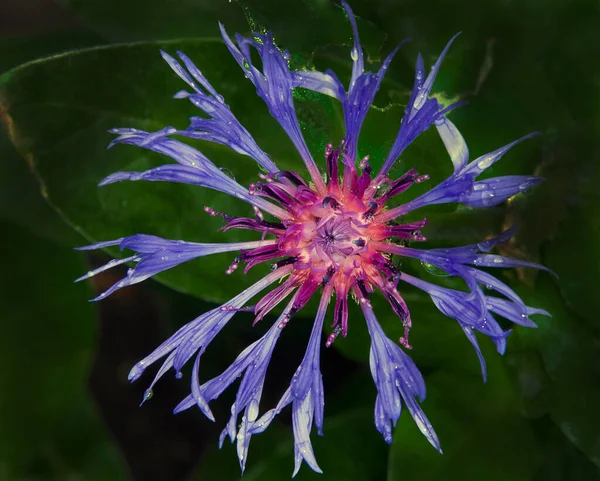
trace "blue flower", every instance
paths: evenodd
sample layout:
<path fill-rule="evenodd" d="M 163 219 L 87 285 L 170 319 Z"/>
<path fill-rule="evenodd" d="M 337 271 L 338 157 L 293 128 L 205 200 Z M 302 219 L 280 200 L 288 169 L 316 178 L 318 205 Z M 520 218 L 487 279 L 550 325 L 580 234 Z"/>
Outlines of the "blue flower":
<path fill-rule="evenodd" d="M 505 350 L 507 334 L 493 316 L 498 315 L 520 326 L 535 327 L 530 315 L 549 313 L 527 306 L 511 288 L 480 268 L 545 268 L 537 264 L 487 253 L 497 244 L 506 242 L 513 234 L 510 230 L 493 239 L 469 246 L 425 250 L 410 247 L 408 242 L 424 242 L 425 219 L 405 224 L 399 217 L 427 205 L 456 202 L 476 209 L 496 205 L 537 184 L 541 179 L 531 176 L 508 176 L 475 180 L 516 144 L 530 135 L 469 162 L 468 147 L 459 131 L 446 115 L 461 103 L 445 107 L 430 93 L 442 62 L 454 39 L 450 40 L 426 77 L 422 56 L 417 57 L 414 86 L 396 138 L 380 170 L 375 174 L 367 158 L 357 159 L 357 144 L 361 127 L 398 46 L 375 73 L 367 71 L 352 9 L 343 1 L 354 35 L 352 76 L 347 88 L 332 71 L 291 71 L 288 64 L 289 54 L 275 46 L 271 32 L 232 39 L 220 25 L 225 45 L 294 144 L 306 168 L 308 179 L 296 172 L 281 171 L 234 116 L 228 105 L 187 56 L 178 52 L 179 60 L 162 51 L 163 59 L 192 90 L 177 93 L 174 97 L 191 101 L 205 116 L 191 118 L 188 129 L 168 127 L 153 133 L 124 127 L 111 131 L 118 135 L 111 145 L 130 144 L 164 154 L 176 162 L 141 172 L 117 172 L 102 180 L 101 185 L 127 180 L 182 182 L 223 192 L 251 205 L 254 216 L 240 219 L 205 208 L 207 214 L 224 217 L 224 230 L 245 229 L 260 232 L 257 241 L 217 244 L 192 243 L 139 234 L 81 248 L 86 250 L 115 246 L 133 251 L 132 256 L 112 261 L 78 279 L 83 280 L 122 263 L 135 263 L 125 277 L 95 299 L 100 300 L 119 289 L 139 282 L 196 257 L 226 252 L 239 252 L 226 273 L 230 274 L 243 262 L 247 268 L 267 262 L 272 271 L 228 302 L 192 320 L 131 369 L 129 380 L 136 381 L 156 361 L 164 359 L 143 400 L 150 399 L 154 385 L 170 368 L 181 378 L 181 368 L 194 357 L 189 395 L 174 409 L 177 413 L 196 405 L 209 419 L 214 420 L 208 403 L 219 397 L 239 376 L 242 380 L 220 441 L 228 437 L 236 443 L 240 467 L 244 469 L 251 437 L 265 430 L 284 407 L 291 404 L 295 445 L 294 476 L 304 460 L 313 470 L 320 472 L 309 438 L 313 423 L 322 436 L 325 396 L 320 369 L 320 346 L 327 309 L 333 297 L 333 332 L 324 343 L 328 348 L 340 334 L 348 335 L 348 295 L 354 296 L 362 309 L 371 338 L 370 367 L 378 393 L 375 402 L 375 426 L 389 444 L 403 403 L 428 441 L 441 452 L 439 439 L 417 400 L 423 401 L 427 392 L 421 373 L 405 351 L 411 348 L 408 339 L 413 319 L 397 287 L 404 282 L 424 291 L 443 314 L 456 320 L 477 352 L 485 380 L 485 363 L 474 334 L 476 330 L 490 337 L 501 354 Z M 315 294 L 321 298 L 304 358 L 277 406 L 260 415 L 261 396 L 270 358 L 284 328 Z M 295 111 L 292 91 L 298 87 L 334 97 L 342 104 L 346 132 L 339 148 L 328 145 L 325 151 L 326 176 L 322 175 L 304 140 Z M 453 174 L 430 191 L 388 210 L 385 202 L 428 178 L 411 169 L 397 179 L 389 178 L 390 170 L 409 144 L 432 125 L 437 129 L 454 167 Z M 205 349 L 238 311 L 253 310 L 258 322 L 285 300 L 285 308 L 263 337 L 247 347 L 221 375 L 200 383 L 200 362 Z M 245 188 L 225 173 L 203 154 L 174 136 L 210 141 L 224 145 L 256 162 L 263 172 L 258 181 Z M 438 286 L 402 272 L 390 260 L 391 254 L 419 259 L 465 281 L 467 291 Z M 382 293 L 405 330 L 398 342 L 388 339 L 377 320 L 369 299 L 376 290 Z M 260 69 L 252 63 L 252 49 L 257 51 L 263 65 Z M 248 303 L 265 291 L 252 307 Z"/>

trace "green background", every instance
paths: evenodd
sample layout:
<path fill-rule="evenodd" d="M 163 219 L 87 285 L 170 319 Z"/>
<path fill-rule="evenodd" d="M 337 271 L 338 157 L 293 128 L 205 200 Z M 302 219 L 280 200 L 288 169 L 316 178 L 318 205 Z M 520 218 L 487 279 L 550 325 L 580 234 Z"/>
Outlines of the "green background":
<path fill-rule="evenodd" d="M 225 277 L 232 256 L 222 255 L 191 262 L 153 280 L 122 290 L 97 305 L 86 302 L 124 275 L 118 268 L 86 284 L 71 281 L 118 252 L 83 255 L 72 247 L 140 232 L 207 243 L 251 239 L 246 232 L 219 233 L 220 221 L 203 213 L 202 206 L 247 216 L 247 208 L 226 196 L 183 185 L 136 183 L 96 187 L 101 178 L 117 170 L 144 170 L 165 161 L 160 156 L 124 145 L 107 151 L 110 127 L 134 127 L 154 131 L 170 124 L 182 128 L 197 110 L 171 95 L 185 87 L 161 59 L 157 49 L 184 50 L 203 71 L 265 151 L 284 169 L 301 169 L 298 155 L 218 38 L 217 20 L 223 21 L 230 33 L 272 27 L 277 43 L 290 50 L 295 67 L 333 68 L 346 83 L 350 73 L 350 28 L 342 9 L 327 0 L 280 2 L 273 0 L 69 0 L 20 2 L 9 0 L 0 6 L 0 216 L 2 258 L 0 282 L 0 480 L 30 480 L 232 480 L 240 477 L 235 451 L 228 443 L 219 452 L 216 439 L 227 418 L 235 387 L 213 404 L 218 423 L 212 424 L 195 409 L 173 417 L 171 410 L 188 392 L 188 383 L 168 375 L 156 386 L 154 399 L 138 408 L 151 374 L 130 387 L 126 379 L 129 368 L 184 323 L 243 289 L 266 272 L 263 267 Z M 322 366 L 326 395 L 325 437 L 312 437 L 325 480 L 591 481 L 600 479 L 600 255 L 599 132 L 600 124 L 600 5 L 591 1 L 353 0 L 353 6 L 371 70 L 403 37 L 413 38 L 396 56 L 365 125 L 358 150 L 378 165 L 393 142 L 412 83 L 417 51 L 430 66 L 451 35 L 462 30 L 444 63 L 433 90 L 443 100 L 465 98 L 470 104 L 451 114 L 475 158 L 534 130 L 544 134 L 517 147 L 491 169 L 491 175 L 536 174 L 547 181 L 502 205 L 482 211 L 447 205 L 427 209 L 429 246 L 454 246 L 476 241 L 516 223 L 518 235 L 499 252 L 545 264 L 560 277 L 526 270 L 496 272 L 531 305 L 550 311 L 553 318 L 537 317 L 538 329 L 515 328 L 502 358 L 487 339 L 480 340 L 488 362 L 489 380 L 484 386 L 475 354 L 455 322 L 442 316 L 423 293 L 408 289 L 405 296 L 414 320 L 411 355 L 425 376 L 429 394 L 423 405 L 440 438 L 445 455 L 436 454 L 404 412 L 388 447 L 373 426 L 374 387 L 368 369 L 369 336 L 356 308 L 351 313 L 349 336 L 323 352 Z M 244 480 L 289 480 L 294 464 L 290 414 L 286 410 L 266 433 L 253 437 Z M 267 377 L 262 409 L 274 406 L 302 357 L 310 329 L 312 304 L 285 329 Z M 343 138 L 340 107 L 326 97 L 298 92 L 296 106 L 311 152 L 320 160 L 325 144 Z M 391 174 L 398 175 L 413 166 L 432 180 L 411 190 L 406 199 L 450 175 L 451 165 L 435 131 L 427 131 L 407 150 Z M 249 316 L 238 315 L 207 352 L 202 375 L 216 375 L 266 329 L 267 321 L 253 329 Z M 219 146 L 199 144 L 206 154 L 245 185 L 257 178 L 252 161 Z M 401 335 L 401 327 L 380 299 L 373 300 L 380 320 L 390 338 Z M 406 260 L 402 268 L 427 280 L 454 287 L 455 281 Z M 296 479 L 320 479 L 304 465 Z"/>

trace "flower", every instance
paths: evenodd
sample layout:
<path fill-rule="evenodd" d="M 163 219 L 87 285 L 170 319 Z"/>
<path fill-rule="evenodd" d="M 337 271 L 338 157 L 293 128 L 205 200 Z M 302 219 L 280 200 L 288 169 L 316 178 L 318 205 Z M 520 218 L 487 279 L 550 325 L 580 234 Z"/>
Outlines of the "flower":
<path fill-rule="evenodd" d="M 537 184 L 541 179 L 531 176 L 507 176 L 476 180 L 521 139 L 469 162 L 469 152 L 462 135 L 446 115 L 460 104 L 445 107 L 430 93 L 444 57 L 454 39 L 450 40 L 426 77 L 423 59 L 418 55 L 414 86 L 394 143 L 378 172 L 374 173 L 367 157 L 357 160 L 357 144 L 361 127 L 397 48 L 383 62 L 377 73 L 364 71 L 364 57 L 353 12 L 343 1 L 354 34 L 352 75 L 347 89 L 333 72 L 292 71 L 288 64 L 289 54 L 275 46 L 271 32 L 231 39 L 221 24 L 223 41 L 270 111 L 293 142 L 308 171 L 308 179 L 296 172 L 280 170 L 232 113 L 229 106 L 187 56 L 178 52 L 180 61 L 162 51 L 163 59 L 192 90 L 179 92 L 174 97 L 189 100 L 207 116 L 191 118 L 190 126 L 182 131 L 170 126 L 156 132 L 120 128 L 111 131 L 119 136 L 110 145 L 126 143 L 164 154 L 178 162 L 142 172 L 117 172 L 104 179 L 100 185 L 126 180 L 181 182 L 210 188 L 236 197 L 252 206 L 255 216 L 239 219 L 206 207 L 207 214 L 224 218 L 224 229 L 246 229 L 260 233 L 257 241 L 219 244 L 192 243 L 139 234 L 81 248 L 86 250 L 115 246 L 135 252 L 132 256 L 112 261 L 77 280 L 88 278 L 127 261 L 135 264 L 122 279 L 95 299 L 102 299 L 118 289 L 136 283 L 193 258 L 225 252 L 240 252 L 227 271 L 229 275 L 243 262 L 246 270 L 258 264 L 269 263 L 271 272 L 228 302 L 192 320 L 132 368 L 128 378 L 135 382 L 152 363 L 165 358 L 143 400 L 149 399 L 154 385 L 171 367 L 180 378 L 182 367 L 194 357 L 190 393 L 175 409 L 176 413 L 196 405 L 209 419 L 214 420 L 208 403 L 220 396 L 238 377 L 242 377 L 229 420 L 220 437 L 221 445 L 227 436 L 236 443 L 240 467 L 244 470 L 251 436 L 264 431 L 285 406 L 291 404 L 295 445 L 295 475 L 304 460 L 313 470 L 320 472 L 310 441 L 312 424 L 322 434 L 324 411 L 324 391 L 320 368 L 320 342 L 328 307 L 333 298 L 333 332 L 326 340 L 327 347 L 349 332 L 348 297 L 354 296 L 363 312 L 371 339 L 370 368 L 378 392 L 375 402 L 375 426 L 389 444 L 403 402 L 426 439 L 441 453 L 439 439 L 416 399 L 425 400 L 425 383 L 416 365 L 407 354 L 412 318 L 399 290 L 404 282 L 424 291 L 443 314 L 456 320 L 477 352 L 485 380 L 485 363 L 473 331 L 488 335 L 503 354 L 508 334 L 493 317 L 497 314 L 518 325 L 535 327 L 529 316 L 548 312 L 526 306 L 514 291 L 480 267 L 525 267 L 546 269 L 536 264 L 487 253 L 493 246 L 508 241 L 512 231 L 474 245 L 444 249 L 417 249 L 409 244 L 427 241 L 422 232 L 427 220 L 404 223 L 400 217 L 423 206 L 442 203 L 458 203 L 475 208 L 496 205 Z M 266 373 L 274 348 L 287 323 L 305 306 L 314 294 L 321 297 L 305 356 L 277 406 L 259 417 L 260 403 Z M 338 149 L 329 144 L 325 151 L 326 175 L 322 175 L 305 142 L 294 108 L 293 91 L 299 87 L 333 97 L 342 104 L 346 133 Z M 431 190 L 399 206 L 387 209 L 386 202 L 429 178 L 411 169 L 398 178 L 390 178 L 390 169 L 409 144 L 432 125 L 436 127 L 454 166 L 453 174 Z M 257 323 L 282 302 L 286 306 L 264 336 L 245 349 L 221 375 L 200 384 L 200 360 L 206 348 L 238 311 L 254 310 Z M 218 168 L 202 153 L 173 136 L 217 142 L 253 159 L 261 168 L 260 180 L 245 188 Z M 401 271 L 391 261 L 392 255 L 412 257 L 465 280 L 467 291 L 437 286 Z M 405 329 L 397 344 L 385 335 L 369 301 L 375 291 L 381 292 Z M 252 63 L 251 49 L 258 51 L 262 64 L 261 70 Z M 252 307 L 248 302 L 270 288 Z"/>

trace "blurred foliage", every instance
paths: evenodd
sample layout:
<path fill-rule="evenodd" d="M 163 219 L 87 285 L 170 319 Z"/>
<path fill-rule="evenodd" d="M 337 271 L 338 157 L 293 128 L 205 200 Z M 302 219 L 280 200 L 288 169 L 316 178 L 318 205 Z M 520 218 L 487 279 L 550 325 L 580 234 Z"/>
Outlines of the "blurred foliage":
<path fill-rule="evenodd" d="M 11 234 L 1 236 L 2 251 L 6 253 L 19 246 L 20 255 L 5 255 L 0 285 L 4 321 L 0 345 L 0 362 L 3 367 L 0 376 L 0 388 L 3 393 L 0 402 L 0 479 L 63 480 L 69 479 L 102 480 L 124 480 L 128 478 L 124 464 L 106 429 L 97 418 L 87 387 L 87 381 L 95 347 L 96 329 L 94 309 L 86 301 L 90 294 L 85 285 L 73 284 L 72 280 L 84 267 L 83 258 L 69 249 L 46 242 L 13 224 L 1 222 L 2 232 Z"/>
<path fill-rule="evenodd" d="M 352 1 L 369 59 L 376 61 L 407 35 L 414 39 L 398 52 L 364 128 L 358 149 L 378 166 L 394 139 L 412 84 L 415 55 L 420 50 L 430 66 L 453 33 L 462 30 L 443 65 L 434 89 L 443 99 L 464 98 L 470 103 L 452 114 L 475 158 L 534 130 L 545 135 L 518 146 L 490 170 L 489 176 L 534 173 L 547 179 L 532 192 L 485 211 L 439 205 L 416 213 L 429 219 L 428 246 L 459 245 L 484 238 L 516 223 L 518 236 L 501 249 L 503 253 L 542 262 L 557 272 L 559 279 L 529 271 L 495 272 L 531 305 L 551 311 L 553 318 L 538 318 L 539 329 L 514 329 L 505 358 L 494 352 L 488 339 L 481 340 L 491 374 L 484 386 L 475 354 L 455 322 L 441 315 L 426 296 L 409 288 L 404 293 L 414 320 L 411 355 L 426 376 L 430 396 L 422 405 L 439 433 L 445 454 L 440 456 L 424 441 L 407 412 L 403 414 L 389 450 L 371 423 L 375 391 L 366 369 L 369 340 L 358 310 L 352 311 L 349 337 L 335 343 L 337 352 L 361 364 L 358 375 L 326 374 L 327 407 L 324 439 L 314 435 L 315 452 L 327 479 L 404 481 L 437 479 L 562 481 L 600 479 L 600 360 L 598 280 L 599 276 L 598 118 L 600 67 L 593 60 L 599 55 L 600 7 L 590 0 L 510 1 Z M 3 272 L 4 327 L 2 353 L 5 369 L 2 378 L 0 479 L 127 479 L 127 470 L 99 422 L 85 386 L 96 337 L 94 310 L 86 303 L 87 289 L 70 281 L 86 269 L 80 256 L 66 247 L 140 232 L 201 242 L 251 239 L 245 232 L 219 233 L 220 221 L 203 213 L 203 205 L 237 215 L 248 215 L 248 209 L 223 195 L 182 185 L 133 183 L 96 187 L 101 178 L 117 170 L 143 170 L 165 162 L 160 155 L 123 145 L 106 151 L 111 126 L 157 130 L 170 124 L 182 128 L 197 111 L 187 102 L 170 98 L 184 86 L 160 58 L 158 49 L 185 51 L 205 74 L 261 146 L 284 169 L 296 169 L 301 159 L 218 38 L 217 19 L 224 23 L 229 33 L 272 28 L 277 41 L 291 52 L 294 66 L 332 67 L 346 81 L 349 77 L 351 32 L 343 11 L 330 0 L 305 0 L 281 7 L 281 2 L 258 1 L 59 0 L 81 22 L 79 27 L 40 37 L 0 40 L 0 109 L 5 131 L 0 137 L 0 208 L 5 252 L 17 246 L 21 255 L 8 255 Z M 228 255 L 191 262 L 159 277 L 168 286 L 206 301 L 222 302 L 265 273 L 259 266 L 247 276 L 238 271 L 224 282 Z M 253 439 L 245 479 L 287 479 L 293 468 L 291 427 L 284 411 L 273 428 Z M 324 146 L 343 137 L 339 107 L 328 98 L 299 92 L 294 101 L 314 158 L 321 159 Z M 392 173 L 397 176 L 413 166 L 432 179 L 407 193 L 413 197 L 450 174 L 451 165 L 435 132 L 429 130 L 407 150 Z M 205 451 L 191 479 L 238 479 L 240 470 L 229 445 L 219 452 Z M 257 179 L 254 162 L 217 145 L 197 144 L 218 165 L 230 170 L 242 185 Z M 401 326 L 381 300 L 373 300 L 380 320 L 390 338 L 401 336 Z M 448 286 L 455 280 L 435 276 L 417 262 L 406 261 L 402 269 Z M 147 481 L 150 471 L 142 472 L 120 438 L 134 477 Z M 161 297 L 169 314 L 186 304 L 176 295 Z M 256 335 L 237 327 L 240 346 Z M 318 478 L 304 466 L 297 478 Z M 328 392 L 334 377 L 340 384 Z M 237 344 L 220 353 L 239 350 Z"/>

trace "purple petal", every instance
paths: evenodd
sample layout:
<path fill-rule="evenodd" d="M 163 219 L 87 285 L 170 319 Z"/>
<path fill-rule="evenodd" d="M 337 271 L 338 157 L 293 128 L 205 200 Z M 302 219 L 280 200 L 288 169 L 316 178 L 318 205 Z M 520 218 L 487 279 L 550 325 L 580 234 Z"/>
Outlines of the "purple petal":
<path fill-rule="evenodd" d="M 179 62 L 165 52 L 161 51 L 163 57 L 180 78 L 195 90 L 195 95 L 184 92 L 178 94 L 177 98 L 187 98 L 212 118 L 207 119 L 203 118 L 201 126 L 193 122 L 188 131 L 178 132 L 182 135 L 188 135 L 195 138 L 199 135 L 205 140 L 227 145 L 237 152 L 249 156 L 270 173 L 274 173 L 278 171 L 277 167 L 259 147 L 249 133 L 232 113 L 229 107 L 196 66 L 183 52 L 177 52 L 184 64 L 184 69 Z M 202 132 L 195 130 L 199 128 Z"/>
<path fill-rule="evenodd" d="M 173 351 L 184 342 L 193 337 L 201 331 L 204 335 L 196 339 L 194 352 L 206 345 L 216 336 L 220 329 L 216 330 L 215 325 L 222 327 L 230 320 L 237 311 L 236 309 L 244 306 L 250 299 L 270 285 L 276 282 L 288 273 L 289 269 L 283 268 L 269 274 L 233 298 L 227 303 L 208 312 L 203 314 L 181 328 L 172 336 L 158 347 L 148 356 L 137 363 L 131 370 L 129 374 L 129 380 L 133 382 L 140 378 L 147 367 Z M 182 366 L 177 367 L 176 357 L 173 362 L 177 372 Z"/>
<path fill-rule="evenodd" d="M 294 144 L 303 160 L 313 181 L 320 192 L 325 192 L 325 185 L 322 178 L 306 144 L 299 125 L 294 106 L 292 91 L 295 82 L 284 55 L 275 45 L 270 31 L 265 35 L 259 35 L 261 42 L 239 36 L 236 36 L 237 48 L 226 32 L 222 24 L 219 24 L 224 42 L 234 58 L 255 86 L 258 94 L 266 103 L 270 113 L 280 124 Z M 262 73 L 253 65 L 249 46 L 256 48 L 262 61 L 263 72 Z"/>
<path fill-rule="evenodd" d="M 461 133 L 451 121 L 445 117 L 442 117 L 435 121 L 435 125 L 452 161 L 454 168 L 454 173 L 458 172 L 466 166 L 469 158 L 469 151 L 465 141 Z"/>
<path fill-rule="evenodd" d="M 463 175 L 467 174 L 477 176 L 500 160 L 507 151 L 524 140 L 537 136 L 540 134 L 535 132 L 524 136 L 492 152 L 479 157 L 470 163 L 461 173 Z"/>
<path fill-rule="evenodd" d="M 477 339 L 473 331 L 470 327 L 466 326 L 461 326 L 468 340 L 470 341 L 474 348 L 478 357 L 480 364 L 483 378 L 483 382 L 486 383 L 487 381 L 487 375 L 486 362 L 484 357 L 479 346 Z"/>
<path fill-rule="evenodd" d="M 172 139 L 166 136 L 178 132 L 174 129 L 168 128 L 152 133 L 131 129 L 113 129 L 113 133 L 122 134 L 110 144 L 124 143 L 141 147 L 169 156 L 181 165 L 165 165 L 143 172 L 118 172 L 109 176 L 101 181 L 99 185 L 104 185 L 125 180 L 135 181 L 140 180 L 179 182 L 211 188 L 241 199 L 281 219 L 290 217 L 287 212 L 261 198 L 249 194 L 248 189 L 243 187 L 217 167 L 203 154 L 194 148 L 179 141 Z"/>
<path fill-rule="evenodd" d="M 391 425 L 395 425 L 401 413 L 401 399 L 404 401 L 418 427 L 428 440 L 436 449 L 440 450 L 439 440 L 426 416 L 414 398 L 416 394 L 423 400 L 425 396 L 425 388 L 423 379 L 416 366 L 398 345 L 389 340 L 385 335 L 374 314 L 372 308 L 368 302 L 361 302 L 361 307 L 365 316 L 371 340 L 370 363 L 371 370 L 378 392 L 378 397 L 375 404 L 376 427 L 382 434 L 387 442 L 391 442 Z"/>
<path fill-rule="evenodd" d="M 310 395 L 301 400 L 295 400 L 293 403 L 293 415 L 292 413 L 294 437 L 295 466 L 292 478 L 297 474 L 303 460 L 310 466 L 312 470 L 318 473 L 323 473 L 318 465 L 313 451 L 310 439 L 310 433 L 314 410 L 313 399 Z"/>
<path fill-rule="evenodd" d="M 410 143 L 419 135 L 430 127 L 443 113 L 442 105 L 435 99 L 429 97 L 433 83 L 445 56 L 453 41 L 460 34 L 457 34 L 451 38 L 438 58 L 427 78 L 423 82 L 424 69 L 422 56 L 419 54 L 416 65 L 414 86 L 396 139 L 377 177 L 382 180 L 387 174 L 397 159 Z"/>
<path fill-rule="evenodd" d="M 478 208 L 484 208 L 497 205 L 517 194 L 523 192 L 540 183 L 543 179 L 538 177 L 530 176 L 502 176 L 488 179 L 474 183 L 472 189 L 459 196 L 456 201 L 468 206 Z"/>
<path fill-rule="evenodd" d="M 130 237 L 120 239 L 120 249 L 126 248 L 138 251 L 136 255 L 120 260 L 111 260 L 105 265 L 94 270 L 79 278 L 76 282 L 93 276 L 106 270 L 129 261 L 134 261 L 138 264 L 133 268 L 128 270 L 126 276 L 97 297 L 95 300 L 102 300 L 112 293 L 121 288 L 141 282 L 163 271 L 167 270 L 184 262 L 207 255 L 258 248 L 276 241 L 259 241 L 224 244 L 210 244 L 192 243 L 164 239 L 155 236 L 138 234 Z M 91 245 L 88 249 L 99 246 L 116 245 L 112 241 Z"/>

